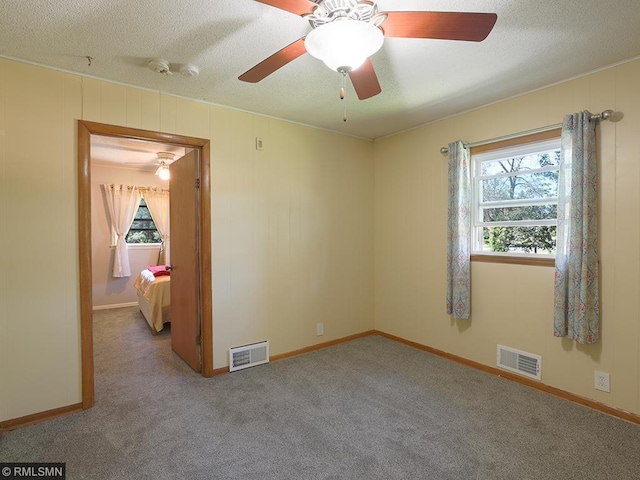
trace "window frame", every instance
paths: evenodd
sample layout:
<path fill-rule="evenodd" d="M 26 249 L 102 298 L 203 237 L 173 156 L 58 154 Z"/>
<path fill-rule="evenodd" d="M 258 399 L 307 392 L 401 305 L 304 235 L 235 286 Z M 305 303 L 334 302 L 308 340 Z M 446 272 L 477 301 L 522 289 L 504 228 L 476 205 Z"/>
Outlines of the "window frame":
<path fill-rule="evenodd" d="M 485 222 L 479 222 L 479 189 L 477 185 L 478 180 L 476 174 L 478 168 L 476 160 L 478 155 L 501 150 L 516 149 L 520 147 L 526 147 L 531 144 L 537 144 L 549 141 L 560 143 L 561 127 L 548 130 L 473 147 L 470 150 L 472 202 L 471 214 L 472 212 L 471 232 L 472 238 L 471 261 L 491 263 L 514 264 L 541 266 L 555 266 L 555 255 L 547 254 L 534 254 L 510 252 L 494 252 L 478 251 L 476 241 L 477 229 L 486 226 Z M 536 224 L 544 223 L 552 225 L 556 224 L 557 220 L 543 221 L 536 221 Z M 517 222 L 517 225 L 528 226 L 528 221 Z M 550 203 L 546 200 L 540 202 L 546 204 Z"/>

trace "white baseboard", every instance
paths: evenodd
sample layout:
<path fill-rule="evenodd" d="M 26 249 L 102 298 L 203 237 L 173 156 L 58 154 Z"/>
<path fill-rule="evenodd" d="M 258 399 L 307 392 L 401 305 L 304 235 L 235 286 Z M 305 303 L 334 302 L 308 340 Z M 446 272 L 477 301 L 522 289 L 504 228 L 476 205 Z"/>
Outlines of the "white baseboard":
<path fill-rule="evenodd" d="M 124 303 L 107 305 L 93 306 L 93 311 L 100 310 L 112 309 L 129 307 L 138 306 L 138 302 L 127 302 L 129 303 Z"/>

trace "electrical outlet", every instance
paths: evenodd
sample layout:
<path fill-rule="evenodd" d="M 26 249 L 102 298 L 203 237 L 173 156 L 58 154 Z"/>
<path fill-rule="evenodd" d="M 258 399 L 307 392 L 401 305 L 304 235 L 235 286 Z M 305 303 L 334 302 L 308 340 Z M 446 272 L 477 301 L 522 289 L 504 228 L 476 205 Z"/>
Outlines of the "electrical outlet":
<path fill-rule="evenodd" d="M 263 139 L 259 137 L 257 137 L 255 138 L 256 146 L 256 150 L 261 151 L 263 150 Z"/>
<path fill-rule="evenodd" d="M 323 323 L 321 322 L 316 324 L 316 332 L 317 336 L 321 336 L 324 335 L 324 330 Z"/>
<path fill-rule="evenodd" d="M 595 371 L 595 389 L 609 393 L 610 393 L 610 374 L 603 372 Z"/>

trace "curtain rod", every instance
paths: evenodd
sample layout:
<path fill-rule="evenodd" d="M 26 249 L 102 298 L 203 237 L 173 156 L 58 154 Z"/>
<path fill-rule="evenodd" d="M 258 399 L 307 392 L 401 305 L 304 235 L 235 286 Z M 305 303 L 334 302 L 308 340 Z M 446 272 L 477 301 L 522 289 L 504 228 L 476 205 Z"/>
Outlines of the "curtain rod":
<path fill-rule="evenodd" d="M 152 191 L 156 191 L 162 193 L 168 193 L 170 192 L 169 188 L 151 187 L 138 187 L 138 190 L 143 193 L 145 192 Z"/>
<path fill-rule="evenodd" d="M 134 187 L 135 187 L 141 192 L 149 191 L 152 190 L 156 190 L 162 192 L 170 192 L 169 188 L 161 187 L 137 186 L 139 185 L 122 185 L 124 186 L 129 190 L 130 190 Z M 119 185 L 120 184 L 105 184 L 103 185 L 108 185 L 110 187 L 115 187 Z"/>
<path fill-rule="evenodd" d="M 533 134 L 540 133 L 563 127 L 561 123 L 556 124 L 529 130 L 517 133 L 494 138 L 471 143 L 465 143 L 464 147 L 475 147 L 489 144 L 501 141 L 509 140 Z M 600 120 L 608 120 L 614 115 L 614 111 L 609 109 L 597 114 L 592 114 L 590 118 L 591 121 Z M 442 147 L 439 152 L 444 155 L 448 153 L 448 147 Z"/>

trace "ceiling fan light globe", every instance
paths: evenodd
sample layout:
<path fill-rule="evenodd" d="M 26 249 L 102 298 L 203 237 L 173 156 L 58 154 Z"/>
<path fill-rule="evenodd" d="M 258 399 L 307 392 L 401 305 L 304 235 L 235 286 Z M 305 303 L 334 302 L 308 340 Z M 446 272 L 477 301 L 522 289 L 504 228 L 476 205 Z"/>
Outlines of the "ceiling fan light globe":
<path fill-rule="evenodd" d="M 355 70 L 363 64 L 365 60 L 380 49 L 384 40 L 384 36 L 381 30 L 373 24 L 363 21 L 344 19 L 321 25 L 310 32 L 305 39 L 305 47 L 308 53 L 321 60 L 330 68 L 336 71 L 343 70 L 350 71 Z"/>
<path fill-rule="evenodd" d="M 160 179 L 165 181 L 170 179 L 170 172 L 169 168 L 165 165 L 162 165 L 157 169 L 156 174 Z"/>

